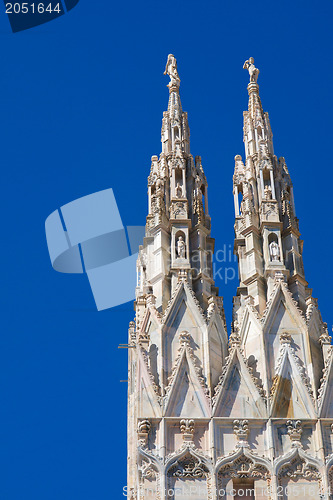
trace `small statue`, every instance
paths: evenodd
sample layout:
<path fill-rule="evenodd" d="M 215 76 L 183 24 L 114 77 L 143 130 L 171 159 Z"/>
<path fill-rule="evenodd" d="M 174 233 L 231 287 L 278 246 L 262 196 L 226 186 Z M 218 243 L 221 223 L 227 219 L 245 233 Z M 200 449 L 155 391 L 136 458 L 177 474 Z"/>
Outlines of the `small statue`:
<path fill-rule="evenodd" d="M 265 198 L 268 200 L 272 199 L 272 190 L 270 186 L 266 185 L 264 189 Z"/>
<path fill-rule="evenodd" d="M 184 259 L 186 258 L 185 253 L 186 255 L 186 246 L 182 236 L 179 236 L 177 243 L 177 252 L 178 258 Z"/>
<path fill-rule="evenodd" d="M 177 182 L 176 191 L 176 197 L 178 198 L 182 198 L 183 196 L 183 190 L 182 186 L 178 183 Z"/>
<path fill-rule="evenodd" d="M 161 193 L 163 186 L 163 182 L 159 177 L 156 182 L 156 193 Z"/>
<path fill-rule="evenodd" d="M 171 54 L 169 54 L 168 57 L 164 74 L 169 76 L 171 81 L 170 81 L 168 85 L 169 89 L 173 88 L 171 87 L 176 87 L 176 89 L 179 89 L 180 83 L 180 79 L 178 74 L 176 58 Z"/>
<path fill-rule="evenodd" d="M 280 261 L 280 250 L 279 245 L 275 242 L 277 241 L 273 241 L 269 244 L 269 248 L 270 256 L 271 261 Z"/>
<path fill-rule="evenodd" d="M 257 81 L 259 73 L 259 69 L 255 67 L 253 57 L 250 57 L 249 60 L 246 60 L 243 66 L 243 69 L 247 69 L 249 72 L 250 78 L 250 82 L 257 83 Z"/>

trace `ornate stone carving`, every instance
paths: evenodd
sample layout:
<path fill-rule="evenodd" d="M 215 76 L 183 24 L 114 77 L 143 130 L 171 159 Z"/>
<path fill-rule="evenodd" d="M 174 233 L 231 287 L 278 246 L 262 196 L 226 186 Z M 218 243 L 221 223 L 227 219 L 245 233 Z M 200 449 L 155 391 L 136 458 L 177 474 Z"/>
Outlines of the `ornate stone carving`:
<path fill-rule="evenodd" d="M 137 428 L 138 436 L 138 445 L 142 447 L 143 448 L 147 446 L 148 442 L 148 436 L 151 428 L 151 424 L 149 420 L 140 420 L 138 424 L 138 430 Z"/>
<path fill-rule="evenodd" d="M 270 476 L 268 469 L 263 465 L 255 462 L 250 458 L 243 453 L 241 456 L 220 468 L 219 475 L 220 477 L 233 478 L 255 478 L 267 480 Z"/>
<path fill-rule="evenodd" d="M 169 469 L 168 473 L 169 477 L 188 478 L 202 478 L 207 476 L 209 472 L 207 468 L 202 461 L 198 458 L 189 453 L 184 457 L 178 461 Z"/>
<path fill-rule="evenodd" d="M 281 467 L 278 474 L 278 479 L 285 477 L 287 477 L 295 479 L 299 477 L 303 477 L 307 479 L 312 479 L 319 480 L 321 479 L 321 475 L 317 469 L 312 465 L 308 463 L 305 459 L 301 457 L 298 454 L 286 464 Z"/>
<path fill-rule="evenodd" d="M 301 443 L 302 427 L 302 422 L 299 420 L 288 420 L 286 424 L 288 430 L 288 434 L 292 443 L 292 447 L 302 447 Z"/>
<path fill-rule="evenodd" d="M 248 441 L 247 443 L 249 432 L 248 420 L 234 420 L 233 424 L 234 434 L 236 435 L 237 439 L 237 447 L 244 446 L 248 446 Z"/>
<path fill-rule="evenodd" d="M 187 210 L 187 201 L 176 201 L 178 202 L 172 201 L 169 209 L 170 213 L 170 217 L 173 219 L 187 219 L 188 215 Z"/>
<path fill-rule="evenodd" d="M 192 419 L 182 419 L 180 422 L 180 429 L 183 436 L 184 441 L 188 442 L 192 442 L 193 441 L 194 431 L 194 420 Z"/>

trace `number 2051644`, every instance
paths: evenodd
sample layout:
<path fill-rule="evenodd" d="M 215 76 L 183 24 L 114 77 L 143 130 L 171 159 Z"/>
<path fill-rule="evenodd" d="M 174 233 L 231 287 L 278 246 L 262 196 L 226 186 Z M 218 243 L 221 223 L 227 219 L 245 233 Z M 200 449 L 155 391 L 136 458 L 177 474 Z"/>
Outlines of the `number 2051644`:
<path fill-rule="evenodd" d="M 62 8 L 59 2 L 53 6 L 52 3 L 32 3 L 25 2 L 21 3 L 6 3 L 5 8 L 6 6 L 6 14 L 38 14 L 51 13 L 49 14 L 56 13 L 62 13 Z"/>

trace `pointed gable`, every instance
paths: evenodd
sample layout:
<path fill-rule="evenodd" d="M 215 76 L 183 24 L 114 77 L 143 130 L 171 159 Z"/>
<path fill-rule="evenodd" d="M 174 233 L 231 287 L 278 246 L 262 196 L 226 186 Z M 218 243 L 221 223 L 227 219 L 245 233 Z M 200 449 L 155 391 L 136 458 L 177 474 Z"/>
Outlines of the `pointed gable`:
<path fill-rule="evenodd" d="M 277 364 L 276 373 L 273 379 L 273 384 L 271 390 L 271 416 L 277 418 L 295 418 L 299 419 L 306 418 L 315 418 L 316 414 L 313 396 L 308 378 L 305 370 L 290 344 L 286 343 L 281 346 L 280 355 Z"/>
<path fill-rule="evenodd" d="M 267 413 L 264 399 L 257 386 L 254 379 L 249 370 L 238 348 L 236 348 L 230 356 L 224 377 L 222 376 L 214 398 L 215 404 L 214 417 L 251 418 L 265 418 Z"/>
<path fill-rule="evenodd" d="M 137 387 L 136 391 L 137 395 L 137 405 L 138 417 L 151 418 L 161 417 L 161 408 L 158 400 L 158 396 L 154 387 L 154 382 L 153 378 L 150 373 L 141 351 L 138 348 L 137 371 Z"/>
<path fill-rule="evenodd" d="M 195 300 L 185 283 L 181 283 L 178 287 L 175 294 L 171 299 L 168 307 L 163 318 L 162 336 L 163 350 L 164 376 L 169 377 L 177 356 L 179 348 L 179 335 L 182 331 L 186 331 L 190 333 L 196 349 L 196 354 L 203 362 L 203 348 L 207 331 L 207 326 L 201 309 L 199 305 Z"/>
<path fill-rule="evenodd" d="M 323 376 L 321 380 L 321 385 L 318 392 L 318 406 L 321 418 L 333 418 L 333 347 L 331 347 L 325 365 L 323 372 Z"/>
<path fill-rule="evenodd" d="M 210 416 L 210 406 L 203 387 L 203 380 L 199 378 L 198 371 L 194 365 L 192 360 L 190 348 L 184 345 L 173 370 L 174 376 L 171 378 L 169 386 L 167 389 L 167 396 L 165 400 L 165 416 L 171 417 L 192 418 L 206 418 Z"/>

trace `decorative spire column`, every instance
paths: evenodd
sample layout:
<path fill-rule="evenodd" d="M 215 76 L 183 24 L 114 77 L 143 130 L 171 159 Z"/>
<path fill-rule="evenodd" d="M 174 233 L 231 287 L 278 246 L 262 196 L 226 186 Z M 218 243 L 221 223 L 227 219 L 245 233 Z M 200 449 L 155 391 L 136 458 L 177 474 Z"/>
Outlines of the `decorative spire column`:
<path fill-rule="evenodd" d="M 212 400 L 228 350 L 222 298 L 218 296 L 213 277 L 212 260 L 214 241 L 211 237 L 207 193 L 208 186 L 199 155 L 194 159 L 190 152 L 190 135 L 187 113 L 183 112 L 179 92 L 180 81 L 175 57 L 169 54 L 165 72 L 170 77 L 168 109 L 163 114 L 161 139 L 162 151 L 160 157 L 153 156 L 148 181 L 148 212 L 145 237 L 139 252 L 137 264 L 136 312 L 135 323 L 131 323 L 129 338 L 128 447 L 128 490 L 135 499 L 166 499 L 165 491 L 176 487 L 179 480 L 187 488 L 192 480 L 202 484 L 203 490 L 212 495 L 214 479 L 210 472 L 210 461 L 214 455 L 214 430 L 212 420 Z M 151 495 L 140 492 L 144 489 L 156 491 Z"/>

